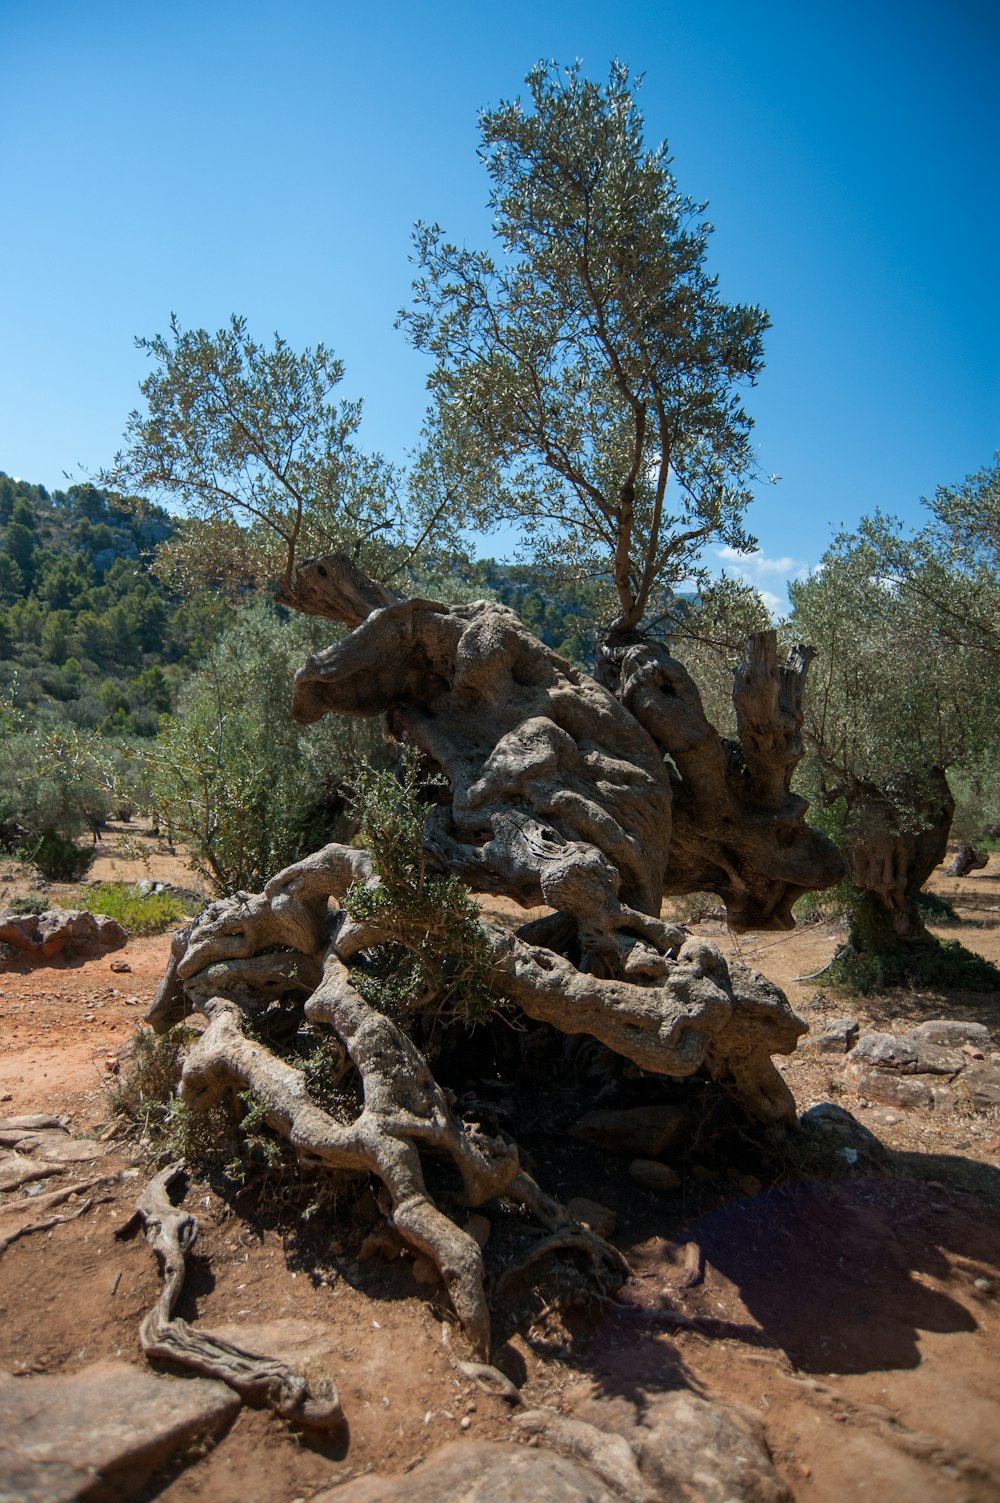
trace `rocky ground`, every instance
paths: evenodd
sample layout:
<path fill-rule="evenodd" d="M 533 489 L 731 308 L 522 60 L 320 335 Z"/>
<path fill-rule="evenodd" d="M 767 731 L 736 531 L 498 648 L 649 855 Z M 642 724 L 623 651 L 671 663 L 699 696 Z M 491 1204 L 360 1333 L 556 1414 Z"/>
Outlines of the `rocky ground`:
<path fill-rule="evenodd" d="M 106 1091 L 164 966 L 167 938 L 139 940 L 95 958 L 0 970 L 0 1371 L 0 1478 L 0 1500 L 86 1498 L 347 1503 L 518 1500 L 834 1500 L 870 1498 L 978 1503 L 1000 1498 L 1000 1428 L 997 1398 L 1000 1262 L 1000 996 L 951 993 L 848 998 L 815 979 L 842 936 L 832 924 L 735 939 L 710 916 L 696 928 L 783 985 L 812 1028 L 796 1056 L 782 1064 L 808 1128 L 785 1162 L 719 1161 L 709 1144 L 630 1139 L 621 1123 L 607 1125 L 604 1149 L 568 1136 L 532 1144 L 538 1178 L 564 1200 L 582 1193 L 606 1209 L 633 1274 L 611 1303 L 567 1314 L 534 1298 L 508 1300 L 496 1362 L 517 1388 L 508 1398 L 480 1386 L 443 1294 L 408 1257 L 378 1255 L 380 1216 L 373 1198 L 267 1213 L 251 1192 L 227 1204 L 209 1184 L 190 1184 L 183 1204 L 198 1216 L 199 1232 L 179 1313 L 193 1323 L 326 1374 L 338 1387 L 345 1421 L 326 1435 L 300 1431 L 210 1381 L 153 1372 L 138 1348 L 138 1326 L 160 1294 L 159 1269 L 140 1232 L 122 1236 L 151 1167 L 140 1151 L 115 1135 Z M 939 931 L 1000 962 L 1000 856 L 983 872 L 931 884 L 956 904 L 963 925 Z M 194 882 L 182 865 L 152 851 L 146 868 L 107 848 L 93 875 Z M 0 866 L 0 906 L 25 885 L 25 873 Z M 661 1170 L 631 1175 L 637 1157 Z"/>

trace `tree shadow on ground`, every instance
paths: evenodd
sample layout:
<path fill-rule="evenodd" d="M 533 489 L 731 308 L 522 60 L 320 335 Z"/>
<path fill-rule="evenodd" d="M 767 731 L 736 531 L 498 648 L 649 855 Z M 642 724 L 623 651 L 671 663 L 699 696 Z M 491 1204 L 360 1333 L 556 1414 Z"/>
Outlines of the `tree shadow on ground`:
<path fill-rule="evenodd" d="M 846 1374 L 918 1367 L 920 1332 L 971 1332 L 979 1327 L 970 1290 L 972 1275 L 955 1270 L 955 1257 L 982 1269 L 996 1270 L 1000 1261 L 1000 1214 L 977 1199 L 936 1181 L 928 1183 L 888 1175 L 841 1180 L 814 1180 L 777 1186 L 754 1197 L 717 1208 L 688 1227 L 685 1234 L 700 1245 L 707 1265 L 724 1276 L 759 1330 L 761 1343 L 779 1348 L 802 1371 Z"/>

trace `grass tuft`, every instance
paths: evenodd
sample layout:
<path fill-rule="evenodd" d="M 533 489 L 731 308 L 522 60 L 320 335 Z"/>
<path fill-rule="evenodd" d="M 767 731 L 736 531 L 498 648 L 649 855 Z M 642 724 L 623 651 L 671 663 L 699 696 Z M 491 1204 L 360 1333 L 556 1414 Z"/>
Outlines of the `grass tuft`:
<path fill-rule="evenodd" d="M 89 912 L 113 918 L 132 935 L 156 935 L 185 924 L 196 910 L 197 905 L 194 900 L 184 898 L 173 892 L 142 892 L 137 887 L 117 882 L 103 882 L 86 888 L 78 899 L 79 906 Z"/>

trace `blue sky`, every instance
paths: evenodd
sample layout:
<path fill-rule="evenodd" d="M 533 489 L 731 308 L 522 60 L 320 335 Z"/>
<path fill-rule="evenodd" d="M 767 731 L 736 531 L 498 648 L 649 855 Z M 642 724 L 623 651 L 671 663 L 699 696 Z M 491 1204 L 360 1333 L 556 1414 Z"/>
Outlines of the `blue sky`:
<path fill-rule="evenodd" d="M 641 95 L 649 140 L 668 139 L 681 189 L 709 201 L 722 295 L 769 308 L 768 362 L 752 401 L 761 470 L 783 478 L 763 491 L 749 519 L 763 550 L 755 562 L 727 560 L 780 599 L 784 578 L 817 562 L 833 530 L 877 506 L 918 521 L 919 497 L 988 463 L 1000 442 L 1000 195 L 997 180 L 1000 9 L 992 1 L 842 0 L 835 6 L 776 3 L 510 3 L 489 8 L 451 3 L 172 2 L 166 5 L 0 0 L 4 90 L 0 145 L 5 228 L 0 238 L 0 469 L 53 487 L 103 466 L 114 452 L 146 366 L 131 338 L 163 329 L 173 309 L 184 324 L 218 328 L 237 310 L 261 337 L 278 330 L 296 346 L 323 340 L 346 361 L 345 389 L 366 399 L 365 441 L 398 459 L 415 440 L 424 404 L 424 365 L 392 325 L 410 285 L 409 230 L 417 217 L 436 221 L 469 245 L 488 239 L 485 175 L 476 158 L 478 108 L 516 94 L 536 58 L 582 59 L 586 72 L 603 78 L 613 55 L 647 77 Z"/>

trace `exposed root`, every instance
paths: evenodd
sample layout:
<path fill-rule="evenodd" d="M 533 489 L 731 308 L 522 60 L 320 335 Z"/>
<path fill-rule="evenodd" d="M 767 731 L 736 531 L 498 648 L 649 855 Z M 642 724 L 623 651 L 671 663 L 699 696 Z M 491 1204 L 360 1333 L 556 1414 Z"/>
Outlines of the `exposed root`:
<path fill-rule="evenodd" d="M 140 1195 L 136 1208 L 148 1242 L 162 1263 L 164 1281 L 160 1299 L 141 1324 L 140 1340 L 146 1356 L 166 1359 L 225 1382 L 250 1403 L 267 1405 L 284 1417 L 311 1428 L 330 1429 L 340 1424 L 342 1417 L 339 1399 L 332 1383 L 314 1391 L 306 1378 L 276 1359 L 256 1354 L 172 1316 L 186 1275 L 186 1258 L 197 1237 L 197 1218 L 171 1204 L 167 1188 L 185 1171 L 183 1163 L 174 1163 L 153 1178 Z"/>
<path fill-rule="evenodd" d="M 36 1232 L 50 1230 L 55 1227 L 76 1219 L 90 1209 L 93 1203 L 91 1199 L 85 1199 L 74 1210 L 64 1215 L 54 1215 L 38 1221 L 24 1223 L 5 1234 L 0 1231 L 0 1255 L 13 1243 L 23 1237 Z"/>
<path fill-rule="evenodd" d="M 362 1001 L 339 958 L 331 951 L 324 969 L 324 979 L 305 1007 L 308 1018 L 333 1028 L 359 1073 L 364 1091 L 364 1109 L 353 1122 L 338 1122 L 310 1099 L 304 1074 L 243 1034 L 241 1014 L 236 1005 L 216 996 L 204 1005 L 210 1025 L 185 1060 L 180 1087 L 182 1098 L 197 1108 L 211 1105 L 233 1086 L 252 1090 L 269 1126 L 290 1144 L 305 1163 L 373 1172 L 383 1181 L 391 1199 L 390 1222 L 411 1246 L 432 1259 L 449 1291 L 455 1310 L 475 1349 L 485 1355 L 489 1349 L 489 1317 L 482 1285 L 482 1256 L 476 1241 L 435 1207 L 426 1190 L 417 1147 L 448 1155 L 463 1178 L 466 1205 L 475 1206 L 502 1193 L 518 1170 L 517 1151 L 502 1139 L 471 1132 L 456 1118 L 417 1047 L 397 1025 Z"/>
<path fill-rule="evenodd" d="M 103 1176 L 79 1181 L 48 1192 L 14 1201 L 6 1202 L 0 1206 L 0 1218 L 15 1215 L 21 1212 L 48 1209 L 97 1186 L 109 1182 L 109 1177 Z"/>
<path fill-rule="evenodd" d="M 559 1252 L 569 1252 L 575 1255 L 582 1255 L 602 1296 L 619 1287 L 629 1275 L 631 1270 L 625 1258 L 620 1252 L 589 1229 L 569 1221 L 565 1226 L 538 1241 L 515 1263 L 506 1269 L 496 1285 L 496 1295 L 501 1298 L 512 1285 L 521 1279 L 529 1268 Z"/>
<path fill-rule="evenodd" d="M 373 1173 L 388 1191 L 390 1223 L 411 1248 L 435 1265 L 476 1354 L 486 1357 L 491 1345 L 480 1246 L 435 1205 L 426 1188 L 420 1155 L 428 1153 L 450 1160 L 462 1178 L 464 1204 L 475 1207 L 503 1195 L 522 1205 L 551 1234 L 502 1277 L 499 1290 L 539 1258 L 561 1249 L 585 1256 L 598 1289 L 616 1287 L 629 1270 L 616 1250 L 577 1225 L 520 1167 L 514 1144 L 463 1124 L 405 1029 L 361 997 L 344 962 L 398 936 L 329 906 L 331 897 L 342 905 L 352 885 L 377 882 L 368 853 L 333 843 L 272 879 L 264 893 L 214 904 L 174 942 L 169 969 L 148 1019 L 159 1030 L 194 1008 L 204 1013 L 209 1025 L 185 1057 L 179 1092 L 193 1109 L 206 1110 L 234 1092 L 251 1092 L 264 1121 L 308 1165 Z M 572 897 L 573 923 L 562 925 L 578 948 L 584 970 L 556 951 L 483 924 L 493 950 L 492 984 L 530 1016 L 568 1033 L 588 1034 L 647 1071 L 686 1077 L 703 1065 L 759 1119 L 782 1120 L 794 1115 L 794 1104 L 769 1055 L 792 1050 L 803 1027 L 777 989 L 725 963 L 718 951 L 607 893 L 604 866 L 565 844 L 544 870 L 549 900 Z M 272 1002 L 277 1023 L 294 1027 L 298 1018 L 334 1036 L 360 1080 L 364 1106 L 352 1121 L 323 1110 L 310 1095 L 305 1073 L 244 1032 L 245 1015 L 261 1014 Z M 589 908 L 578 888 L 596 883 Z"/>
<path fill-rule="evenodd" d="M 524 1405 L 524 1400 L 520 1392 L 508 1377 L 493 1366 L 485 1363 L 460 1361 L 456 1363 L 457 1368 L 463 1375 L 476 1383 L 483 1391 L 492 1396 L 501 1398 L 512 1405 Z"/>

